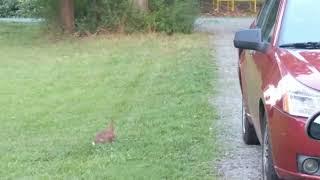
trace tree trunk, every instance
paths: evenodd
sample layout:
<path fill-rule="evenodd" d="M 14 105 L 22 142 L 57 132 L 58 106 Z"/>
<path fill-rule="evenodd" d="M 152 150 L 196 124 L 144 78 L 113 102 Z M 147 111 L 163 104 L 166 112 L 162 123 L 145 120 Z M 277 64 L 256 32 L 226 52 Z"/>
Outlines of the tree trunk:
<path fill-rule="evenodd" d="M 75 29 L 75 25 L 74 8 L 74 0 L 60 0 L 60 16 L 61 22 L 63 29 L 66 33 L 73 33 Z"/>
<path fill-rule="evenodd" d="M 149 10 L 148 4 L 148 0 L 133 0 L 133 5 L 140 10 L 146 12 Z"/>

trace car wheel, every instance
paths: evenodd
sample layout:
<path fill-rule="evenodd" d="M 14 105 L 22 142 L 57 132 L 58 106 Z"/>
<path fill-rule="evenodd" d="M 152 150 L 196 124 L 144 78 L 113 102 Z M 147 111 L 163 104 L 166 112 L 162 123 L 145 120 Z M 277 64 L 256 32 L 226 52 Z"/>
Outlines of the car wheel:
<path fill-rule="evenodd" d="M 242 131 L 243 141 L 248 145 L 258 145 L 259 143 L 254 127 L 248 120 L 244 106 L 242 106 Z"/>
<path fill-rule="evenodd" d="M 262 166 L 263 180 L 277 180 L 279 179 L 275 171 L 272 156 L 272 151 L 270 142 L 269 138 L 269 134 L 268 125 L 266 125 L 265 128 L 263 140 L 262 151 Z M 264 122 L 266 122 L 265 120 Z"/>

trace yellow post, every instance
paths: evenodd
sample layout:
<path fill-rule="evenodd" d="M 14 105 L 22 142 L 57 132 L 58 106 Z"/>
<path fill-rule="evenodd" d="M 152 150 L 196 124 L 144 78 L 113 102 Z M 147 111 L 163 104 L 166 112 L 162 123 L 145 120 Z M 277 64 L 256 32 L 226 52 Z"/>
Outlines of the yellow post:
<path fill-rule="evenodd" d="M 235 0 L 232 0 L 231 4 L 232 2 L 232 8 L 231 6 L 232 11 L 235 11 Z"/>
<path fill-rule="evenodd" d="M 220 0 L 217 0 L 216 2 L 217 6 L 217 8 L 216 6 L 218 13 L 220 9 Z M 215 0 L 213 0 L 213 1 L 214 1 Z"/>

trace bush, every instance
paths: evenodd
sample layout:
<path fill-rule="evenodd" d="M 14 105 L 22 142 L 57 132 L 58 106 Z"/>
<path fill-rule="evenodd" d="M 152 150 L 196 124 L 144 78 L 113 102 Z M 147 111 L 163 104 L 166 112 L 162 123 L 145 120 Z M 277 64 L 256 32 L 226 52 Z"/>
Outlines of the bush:
<path fill-rule="evenodd" d="M 17 11 L 19 10 L 18 6 L 19 2 L 18 0 L 0 0 L 0 17 L 8 17 L 17 16 Z"/>
<path fill-rule="evenodd" d="M 199 6 L 198 1 L 194 0 L 150 0 L 149 4 L 150 6 L 150 12 L 145 14 L 139 12 L 132 8 L 130 1 L 126 0 L 112 0 L 114 1 L 106 0 L 96 0 L 99 8 L 95 9 L 92 5 L 88 7 L 89 2 L 81 4 L 87 6 L 81 7 L 77 6 L 77 10 L 83 14 L 76 14 L 77 20 L 77 26 L 80 30 L 87 29 L 94 31 L 98 28 L 105 28 L 112 31 L 123 31 L 127 32 L 138 31 L 144 31 L 148 30 L 172 33 L 178 32 L 189 33 L 193 30 L 193 23 L 199 12 Z M 97 13 L 99 17 L 96 17 Z M 82 0 L 83 2 L 87 0 Z"/>
<path fill-rule="evenodd" d="M 77 7 L 75 8 L 76 26 L 79 31 L 87 31 L 94 32 L 100 29 L 105 29 L 112 32 L 117 31 L 124 31 L 129 32 L 143 30 L 145 27 L 145 22 L 144 15 L 136 11 L 131 7 L 131 3 L 127 0 L 112 0 L 114 1 L 106 0 L 97 0 L 95 5 L 92 0 L 77 0 L 75 6 Z"/>
<path fill-rule="evenodd" d="M 81 32 L 91 32 L 93 33 L 102 30 L 113 32 L 118 31 L 124 32 L 151 31 L 165 32 L 169 34 L 177 32 L 188 33 L 192 31 L 194 21 L 199 12 L 199 5 L 198 0 L 149 0 L 150 11 L 146 13 L 141 12 L 132 7 L 132 0 L 75 0 L 75 22 L 77 30 Z M 0 16 L 4 17 L 13 16 L 17 16 L 30 17 L 39 16 L 45 19 L 53 27 L 58 27 L 59 21 L 59 1 L 55 0 L 0 0 Z"/>
<path fill-rule="evenodd" d="M 37 0 L 0 0 L 0 17 L 31 17 L 36 15 L 37 13 L 38 15 L 37 8 L 38 10 L 37 4 Z"/>
<path fill-rule="evenodd" d="M 152 0 L 150 4 L 150 8 L 154 18 L 152 24 L 156 31 L 164 31 L 168 33 L 181 32 L 186 33 L 190 33 L 193 28 L 193 23 L 195 19 L 199 12 L 199 5 L 198 1 L 192 0 Z"/>
<path fill-rule="evenodd" d="M 38 10 L 39 12 L 38 5 L 38 0 L 19 0 L 18 7 L 17 16 L 22 17 L 33 17 L 38 15 L 39 14 Z"/>
<path fill-rule="evenodd" d="M 94 1 L 90 0 L 75 0 L 75 20 L 77 30 L 81 32 L 89 32 L 93 33 L 103 29 L 110 32 L 125 32 L 150 31 L 166 32 L 170 34 L 177 32 L 188 33 L 192 32 L 193 27 L 193 23 L 199 12 L 199 4 L 197 0 L 149 0 L 150 11 L 147 13 L 140 12 L 133 8 L 132 5 L 131 0 L 98 0 Z M 41 2 L 41 6 L 44 10 L 42 16 L 46 18 L 50 22 L 54 22 L 52 17 L 57 17 L 57 8 L 57 1 L 43 0 L 37 0 Z"/>

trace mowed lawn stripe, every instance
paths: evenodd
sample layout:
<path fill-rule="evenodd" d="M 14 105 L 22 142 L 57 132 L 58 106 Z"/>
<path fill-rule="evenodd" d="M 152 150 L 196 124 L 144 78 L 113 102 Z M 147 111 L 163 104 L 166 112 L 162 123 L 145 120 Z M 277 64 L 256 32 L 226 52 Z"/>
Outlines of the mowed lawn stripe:
<path fill-rule="evenodd" d="M 214 72 L 206 35 L 197 34 L 168 36 L 157 34 L 113 35 L 92 37 L 79 40 L 70 38 L 56 40 L 49 36 L 44 35 L 41 28 L 35 25 L 28 25 L 1 23 L 0 30 L 0 101 L 1 105 L 0 124 L 0 175 L 7 179 L 25 178 L 36 179 L 68 179 L 72 178 L 101 179 L 211 179 L 213 175 L 211 164 L 216 154 L 214 146 L 214 136 L 210 129 L 214 120 L 215 112 L 208 102 L 213 93 Z M 111 119 L 115 121 L 117 139 L 114 144 L 95 146 L 90 145 L 95 133 L 104 128 Z"/>

